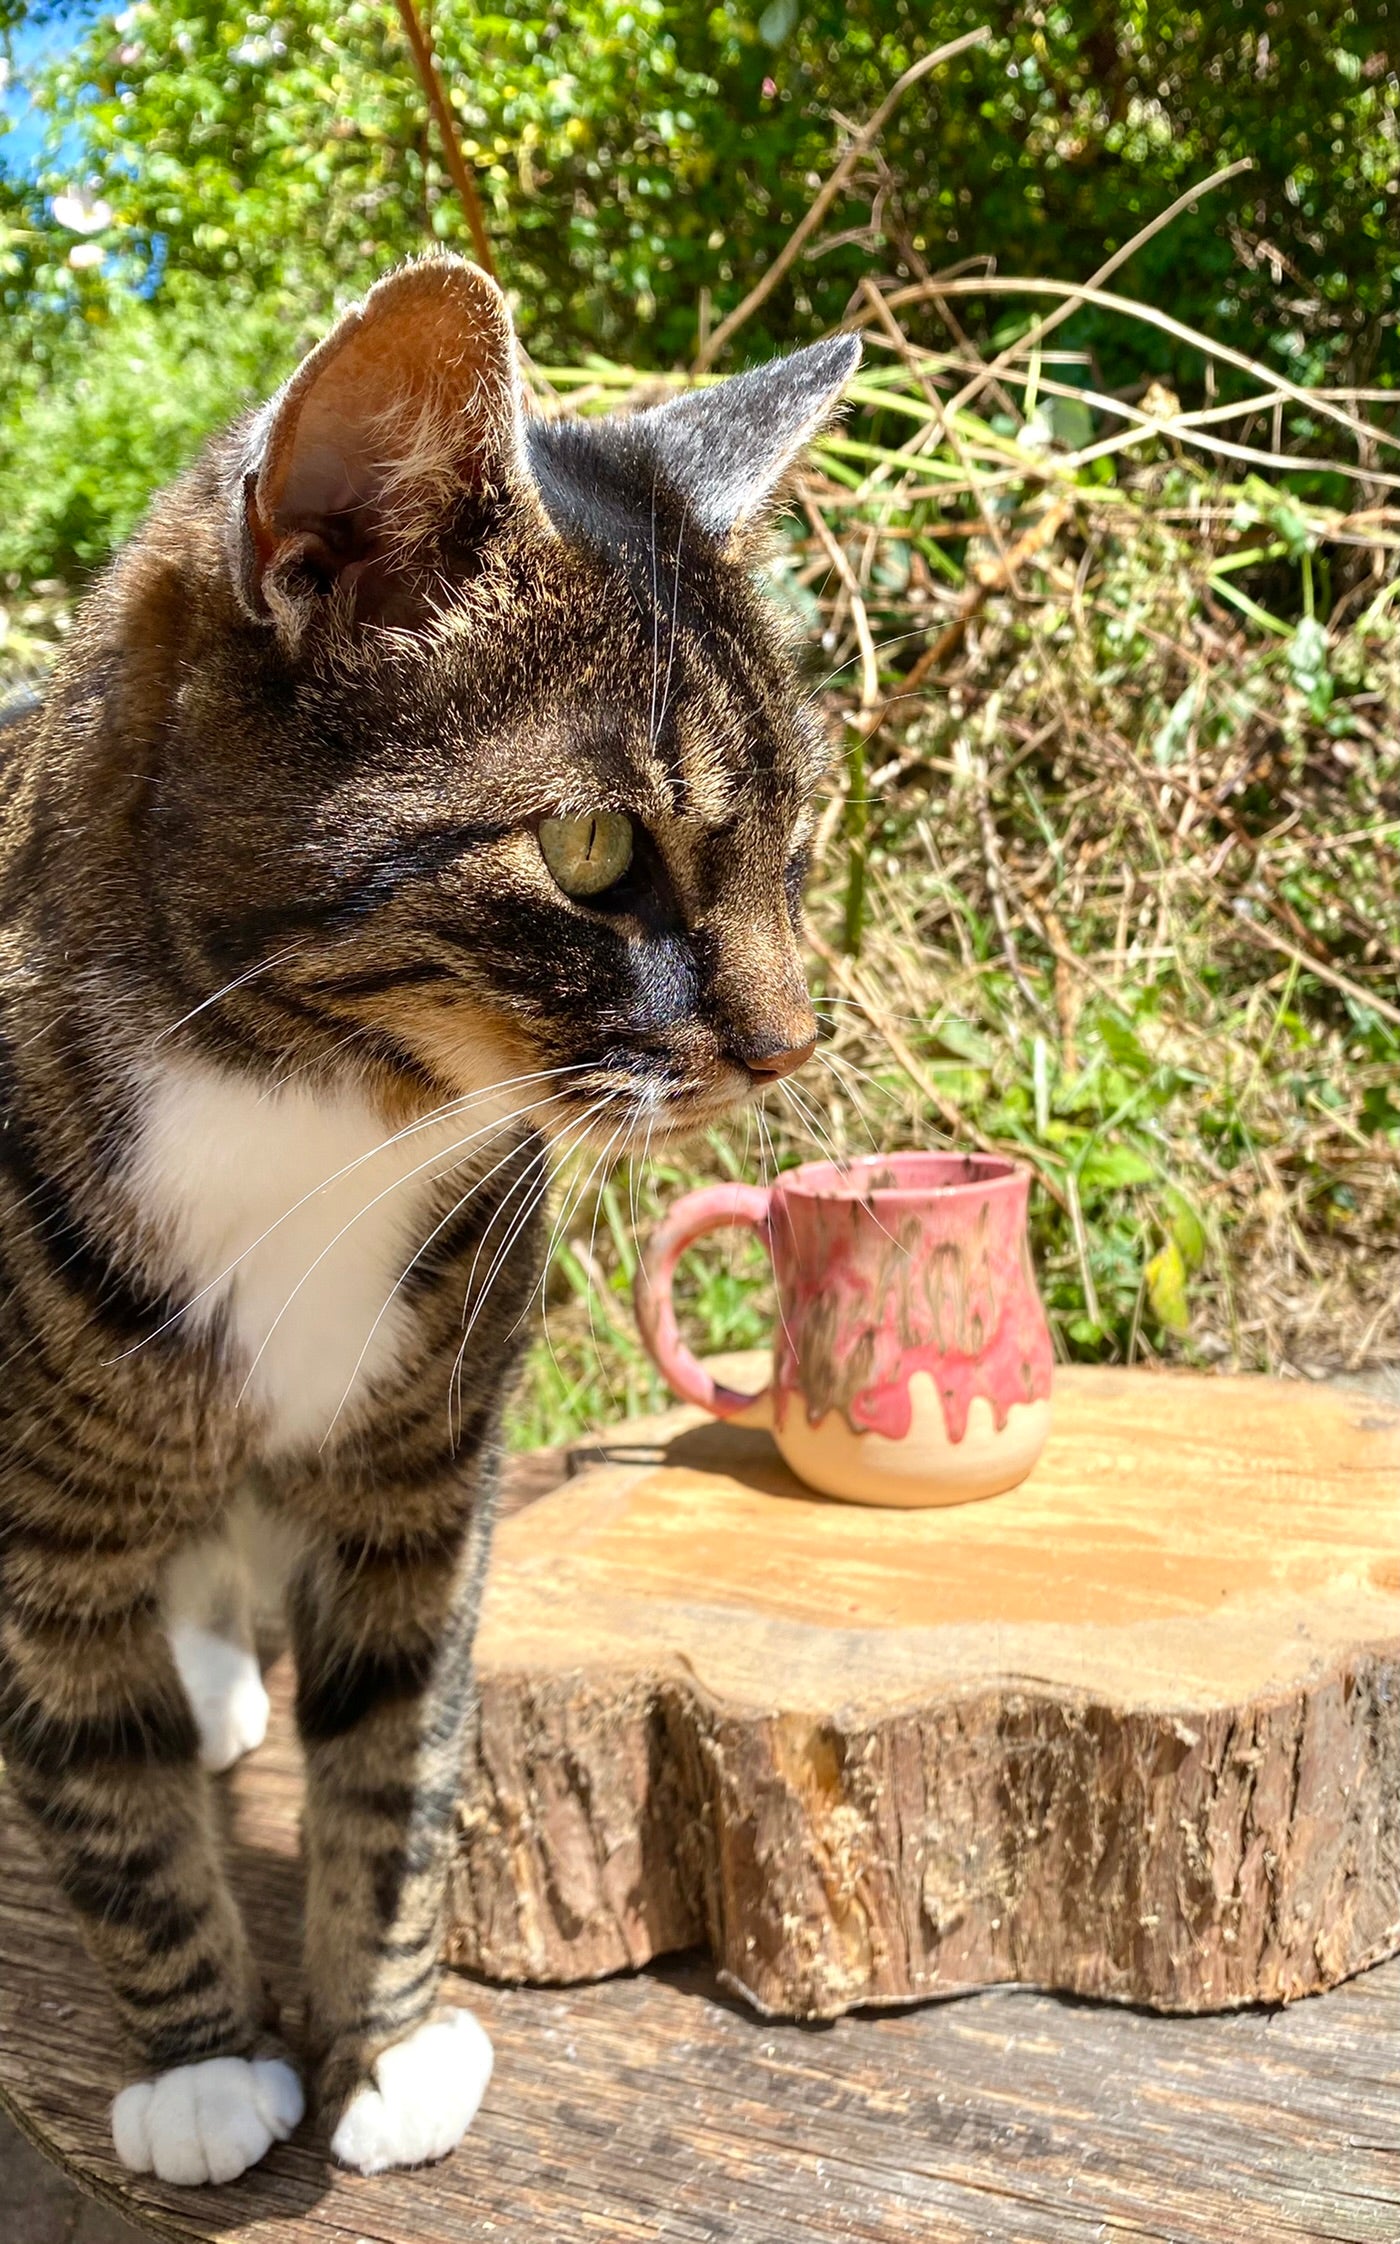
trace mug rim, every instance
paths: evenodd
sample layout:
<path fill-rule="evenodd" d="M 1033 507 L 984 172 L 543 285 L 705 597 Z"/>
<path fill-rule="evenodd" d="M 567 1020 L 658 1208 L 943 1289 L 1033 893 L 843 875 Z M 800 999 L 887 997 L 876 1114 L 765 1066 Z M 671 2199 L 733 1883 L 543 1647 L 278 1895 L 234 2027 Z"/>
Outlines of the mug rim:
<path fill-rule="evenodd" d="M 947 1149 L 908 1149 L 891 1153 L 855 1155 L 848 1163 L 825 1161 L 806 1163 L 778 1175 L 771 1189 L 775 1195 L 786 1195 L 806 1201 L 860 1202 L 917 1201 L 946 1198 L 972 1192 L 1001 1193 L 1033 1178 L 1029 1164 L 1003 1154 L 963 1153 Z M 977 1164 L 994 1174 L 964 1175 L 939 1183 L 932 1178 L 910 1184 L 861 1185 L 858 1173 L 909 1161 L 933 1166 L 946 1163 Z"/>

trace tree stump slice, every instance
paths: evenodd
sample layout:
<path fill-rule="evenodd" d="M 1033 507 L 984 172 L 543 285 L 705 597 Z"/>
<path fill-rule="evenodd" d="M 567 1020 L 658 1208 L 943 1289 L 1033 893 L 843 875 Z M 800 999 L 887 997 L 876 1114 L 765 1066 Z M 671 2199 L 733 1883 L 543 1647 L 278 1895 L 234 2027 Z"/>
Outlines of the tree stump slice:
<path fill-rule="evenodd" d="M 678 1410 L 574 1461 L 579 1476 L 501 1526 L 478 1644 L 479 1720 L 466 1774 L 449 1946 L 451 1959 L 504 1982 L 568 1983 L 631 1969 L 668 1952 L 708 1944 L 723 1983 L 764 2014 L 805 2019 L 1013 1982 L 1182 2013 L 1295 2000 L 1400 1950 L 1400 1409 L 1363 1395 L 1268 1380 L 1078 1368 L 1057 1375 L 1054 1428 L 1042 1465 L 1015 1493 L 947 1510 L 877 1511 L 816 1498 L 790 1476 L 768 1438 Z M 762 1383 L 758 1358 L 729 1365 L 735 1385 Z"/>

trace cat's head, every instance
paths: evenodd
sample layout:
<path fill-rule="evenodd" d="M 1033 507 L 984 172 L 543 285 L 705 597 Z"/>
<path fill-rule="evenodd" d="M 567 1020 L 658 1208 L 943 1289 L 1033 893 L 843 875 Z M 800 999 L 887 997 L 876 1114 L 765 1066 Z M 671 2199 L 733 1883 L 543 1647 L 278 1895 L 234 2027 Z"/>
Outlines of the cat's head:
<path fill-rule="evenodd" d="M 192 1033 L 218 1038 L 256 1023 L 261 1047 L 310 1050 L 460 1094 L 511 1078 L 542 1125 L 625 1141 L 709 1122 L 805 1058 L 816 1034 L 795 935 L 813 798 L 828 752 L 795 681 L 787 637 L 756 582 L 765 522 L 786 472 L 832 412 L 859 352 L 844 336 L 644 413 L 554 421 L 525 411 L 510 315 L 498 288 L 473 266 L 437 258 L 401 270 L 374 288 L 216 459 L 227 620 L 183 669 L 175 729 L 191 746 L 166 755 L 151 874 L 174 899 L 190 995 L 238 979 L 228 997 L 202 1007 Z"/>

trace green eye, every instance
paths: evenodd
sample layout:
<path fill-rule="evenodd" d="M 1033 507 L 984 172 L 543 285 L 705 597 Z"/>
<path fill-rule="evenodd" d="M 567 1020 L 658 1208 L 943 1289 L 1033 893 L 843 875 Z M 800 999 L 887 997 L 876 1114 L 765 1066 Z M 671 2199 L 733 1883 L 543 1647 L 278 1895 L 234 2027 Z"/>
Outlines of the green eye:
<path fill-rule="evenodd" d="M 627 815 L 615 812 L 600 812 L 579 817 L 543 818 L 538 827 L 538 841 L 544 861 L 556 883 L 568 896 L 585 897 L 600 894 L 614 885 L 630 867 L 633 854 L 633 826 Z"/>

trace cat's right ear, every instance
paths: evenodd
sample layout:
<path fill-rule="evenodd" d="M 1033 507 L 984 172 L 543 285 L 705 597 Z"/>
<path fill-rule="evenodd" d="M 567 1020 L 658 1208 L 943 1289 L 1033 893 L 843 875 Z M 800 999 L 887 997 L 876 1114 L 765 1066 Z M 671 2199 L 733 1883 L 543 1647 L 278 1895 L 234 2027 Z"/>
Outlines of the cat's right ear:
<path fill-rule="evenodd" d="M 422 549 L 462 517 L 485 521 L 493 505 L 532 488 L 523 455 L 523 404 L 511 315 L 500 289 L 483 271 L 460 260 L 436 256 L 401 269 L 379 282 L 308 357 L 250 427 L 229 526 L 235 588 L 250 617 L 271 621 L 295 643 L 317 601 L 340 591 L 357 621 L 412 622 L 422 602 Z"/>

